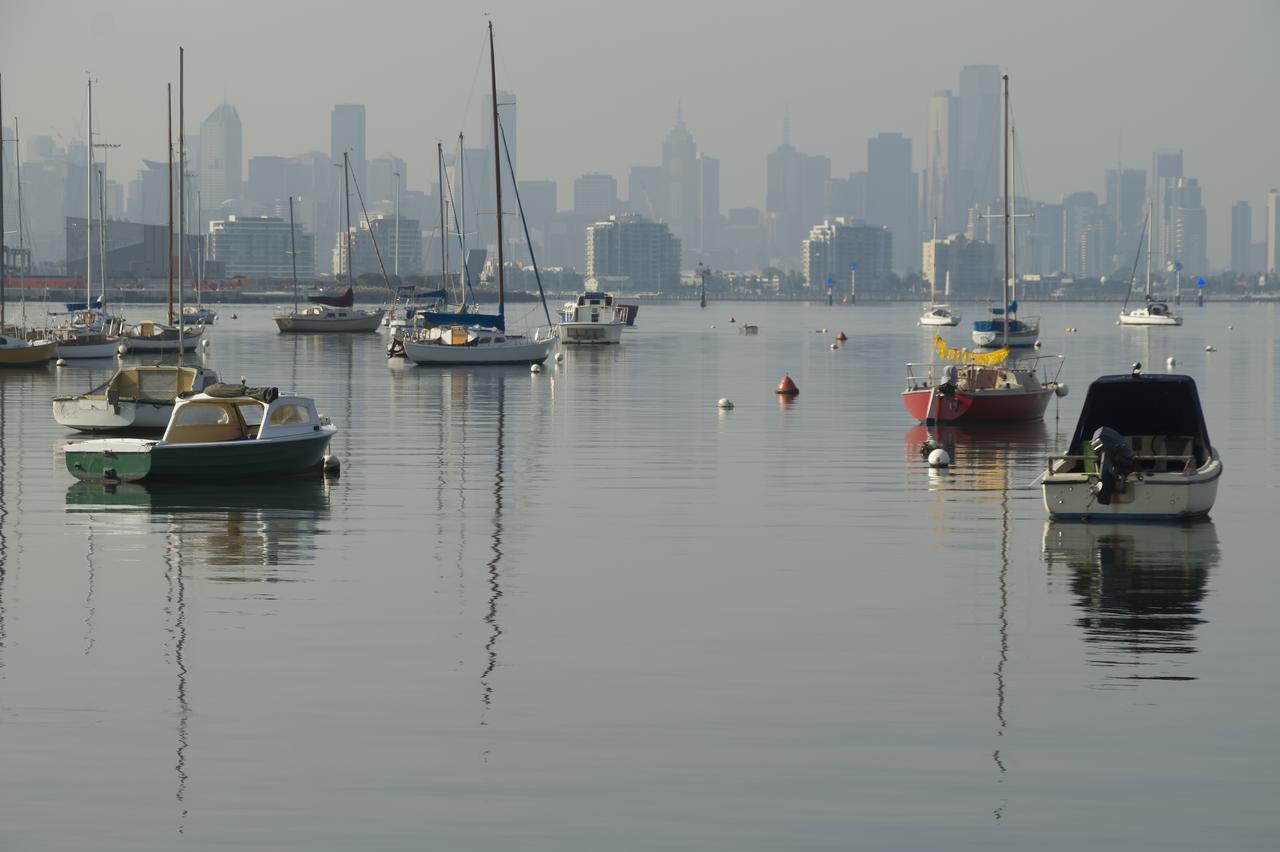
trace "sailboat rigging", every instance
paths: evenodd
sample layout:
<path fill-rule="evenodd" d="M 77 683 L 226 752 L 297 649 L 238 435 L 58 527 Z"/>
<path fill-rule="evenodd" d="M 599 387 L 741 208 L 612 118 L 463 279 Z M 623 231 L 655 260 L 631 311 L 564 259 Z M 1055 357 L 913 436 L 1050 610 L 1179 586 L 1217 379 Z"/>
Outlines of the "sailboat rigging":
<path fill-rule="evenodd" d="M 1174 314 L 1166 302 L 1154 299 L 1152 292 L 1151 265 L 1152 239 L 1151 230 L 1152 226 L 1151 207 L 1149 202 L 1144 231 L 1147 249 L 1144 305 L 1131 309 L 1127 307 L 1130 292 L 1126 292 L 1125 306 L 1119 314 L 1120 325 L 1149 326 L 1182 326 L 1182 317 Z M 1129 287 L 1132 288 L 1133 276 L 1131 275 Z M 1139 253 L 1142 251 L 1140 239 Z M 1137 259 L 1135 257 L 1135 273 Z"/>

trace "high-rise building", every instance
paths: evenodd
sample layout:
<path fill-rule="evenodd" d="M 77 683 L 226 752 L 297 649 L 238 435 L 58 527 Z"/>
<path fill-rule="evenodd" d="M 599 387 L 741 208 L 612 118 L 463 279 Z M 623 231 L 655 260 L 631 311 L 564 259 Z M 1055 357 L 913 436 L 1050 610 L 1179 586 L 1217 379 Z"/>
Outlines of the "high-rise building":
<path fill-rule="evenodd" d="M 720 211 L 720 160 L 701 153 L 698 158 L 699 218 L 699 233 L 696 248 L 704 254 L 711 250 L 716 241 L 722 222 Z"/>
<path fill-rule="evenodd" d="M 248 201 L 265 208 L 274 207 L 279 199 L 288 197 L 288 174 L 290 161 L 287 157 L 259 155 L 248 158 L 248 174 L 244 194 Z"/>
<path fill-rule="evenodd" d="M 617 280 L 610 285 L 619 289 L 644 292 L 673 291 L 679 283 L 681 241 L 674 237 L 666 224 L 653 222 L 637 215 L 633 215 L 611 216 L 608 220 L 595 223 L 586 228 L 586 278 L 591 279 L 612 278 Z"/>
<path fill-rule="evenodd" d="M 1268 192 L 1266 207 L 1267 216 L 1266 221 L 1265 249 L 1266 253 L 1265 270 L 1266 274 L 1275 274 L 1280 273 L 1280 190 L 1273 189 Z"/>
<path fill-rule="evenodd" d="M 401 159 L 391 155 L 384 155 L 369 161 L 367 168 L 369 184 L 361 187 L 366 205 L 370 207 L 381 202 L 394 203 L 398 189 L 402 195 L 407 187 L 407 164 Z"/>
<path fill-rule="evenodd" d="M 1248 202 L 1243 200 L 1235 203 L 1231 210 L 1231 271 L 1241 275 L 1258 271 L 1250 264 L 1250 252 L 1252 244 L 1252 214 L 1251 207 Z"/>
<path fill-rule="evenodd" d="M 962 68 L 959 78 L 958 115 L 958 209 L 961 216 L 969 209 L 994 204 L 1000 196 L 1001 155 L 1001 69 L 994 65 L 971 65 Z"/>
<path fill-rule="evenodd" d="M 949 283 L 951 296 L 990 296 L 997 273 L 995 268 L 996 246 L 987 242 L 968 239 L 957 233 L 942 239 L 924 241 L 921 262 L 922 277 L 935 288 L 937 298 L 944 298 Z"/>
<path fill-rule="evenodd" d="M 1096 194 L 1091 192 L 1077 192 L 1063 198 L 1062 205 L 1064 210 L 1062 235 L 1064 264 L 1063 271 L 1070 275 L 1096 277 L 1110 271 L 1111 253 L 1111 242 L 1106 236 L 1106 230 Z"/>
<path fill-rule="evenodd" d="M 859 225 L 838 218 L 834 220 L 826 220 L 810 229 L 808 238 L 802 242 L 801 257 L 805 286 L 823 293 L 829 285 L 836 296 L 849 295 L 853 289 L 855 272 L 858 287 L 868 290 L 885 290 L 890 280 L 893 236 L 887 227 Z"/>
<path fill-rule="evenodd" d="M 1153 265 L 1158 268 L 1163 269 L 1170 258 L 1167 224 L 1168 210 L 1167 191 L 1183 174 L 1183 153 L 1181 149 L 1161 149 L 1153 152 L 1152 182 L 1151 191 L 1152 204 L 1151 217 Z"/>
<path fill-rule="evenodd" d="M 628 206 L 631 212 L 656 221 L 664 215 L 665 201 L 663 194 L 663 175 L 661 166 L 633 166 L 630 171 L 628 181 Z"/>
<path fill-rule="evenodd" d="M 700 207 L 699 200 L 700 192 L 697 151 L 696 145 L 684 122 L 682 112 L 678 108 L 675 126 L 669 131 L 662 146 L 662 192 L 664 203 L 662 218 L 685 247 L 699 248 Z"/>
<path fill-rule="evenodd" d="M 295 232 L 291 238 L 289 221 L 276 217 L 241 217 L 232 215 L 223 220 L 212 220 L 209 225 L 210 258 L 223 264 L 227 275 L 239 275 L 268 278 L 290 278 L 293 270 L 294 257 L 291 253 L 291 239 L 296 245 L 297 274 L 301 278 L 314 278 L 312 235 L 303 232 L 300 226 L 295 226 Z"/>
<path fill-rule="evenodd" d="M 1166 264 L 1179 264 L 1189 272 L 1195 274 L 1204 274 L 1208 270 L 1207 247 L 1207 217 L 1202 204 L 1201 189 L 1196 178 L 1177 178 L 1165 189 L 1166 219 L 1165 232 Z"/>
<path fill-rule="evenodd" d="M 617 193 L 617 182 L 613 176 L 601 173 L 589 173 L 576 178 L 573 185 L 573 213 L 590 218 L 593 221 L 602 221 L 619 212 L 620 204 Z"/>
<path fill-rule="evenodd" d="M 824 216 L 831 219 L 844 218 L 851 220 L 867 220 L 868 176 L 866 171 L 850 173 L 847 178 L 833 178 L 828 180 L 825 187 Z"/>
<path fill-rule="evenodd" d="M 348 154 L 352 173 L 362 190 L 367 186 L 366 133 L 366 119 L 365 106 L 361 104 L 339 104 L 334 106 L 331 115 L 331 140 L 330 153 L 331 161 L 335 164 L 342 164 L 344 152 Z"/>
<path fill-rule="evenodd" d="M 1106 214 L 1114 227 L 1115 258 L 1112 264 L 1118 268 L 1133 260 L 1144 232 L 1144 220 L 1146 213 L 1146 174 L 1144 170 L 1132 169 L 1112 169 L 1105 172 L 1106 196 Z"/>
<path fill-rule="evenodd" d="M 766 214 L 768 218 L 770 256 L 780 263 L 791 262 L 798 259 L 796 252 L 810 228 L 821 220 L 826 198 L 826 185 L 830 177 L 830 159 L 824 156 L 802 154 L 790 144 L 789 121 L 784 121 L 784 142 L 767 157 Z"/>
<path fill-rule="evenodd" d="M 938 233 L 945 235 L 959 232 L 964 224 L 957 185 L 958 111 L 956 98 L 948 91 L 939 91 L 929 99 L 924 178 L 924 228 L 931 233 L 936 220 Z"/>
<path fill-rule="evenodd" d="M 188 154 L 188 170 L 194 164 L 198 167 L 198 186 L 202 197 L 201 206 L 207 209 L 214 209 L 227 202 L 241 199 L 243 191 L 243 173 L 242 128 L 238 113 L 230 104 L 220 104 L 201 124 L 198 155 Z"/>
<path fill-rule="evenodd" d="M 912 154 L 911 141 L 898 133 L 882 133 L 868 141 L 867 193 L 865 218 L 869 224 L 887 226 L 893 235 L 894 253 L 891 266 L 895 272 L 905 273 L 908 268 L 914 268 L 916 260 L 912 248 L 918 240 L 916 177 L 912 170 Z"/>

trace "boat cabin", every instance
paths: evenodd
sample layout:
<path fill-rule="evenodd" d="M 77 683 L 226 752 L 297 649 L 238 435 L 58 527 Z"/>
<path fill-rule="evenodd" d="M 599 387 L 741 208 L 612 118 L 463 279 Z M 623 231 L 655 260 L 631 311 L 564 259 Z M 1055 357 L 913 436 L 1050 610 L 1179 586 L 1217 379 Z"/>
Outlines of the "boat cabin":
<path fill-rule="evenodd" d="M 562 322 L 601 323 L 616 323 L 625 321 L 626 312 L 615 306 L 614 298 L 611 294 L 599 292 L 585 292 L 577 297 L 576 302 L 566 302 L 561 311 Z"/>
<path fill-rule="evenodd" d="M 319 304 L 306 307 L 297 312 L 294 317 L 301 319 L 323 319 L 330 320 L 339 319 L 364 318 L 362 313 L 358 314 L 344 307 L 333 307 Z"/>
<path fill-rule="evenodd" d="M 161 443 L 168 444 L 215 443 L 244 440 L 285 438 L 296 435 L 307 435 L 319 431 L 326 424 L 317 414 L 312 400 L 300 397 L 279 397 L 275 388 L 251 389 L 242 395 L 222 396 L 202 393 L 179 400 Z"/>
<path fill-rule="evenodd" d="M 88 399 L 104 399 L 115 405 L 121 400 L 143 402 L 172 403 L 180 394 L 201 391 L 218 381 L 216 372 L 204 368 L 154 365 L 122 368 L 105 383 L 89 391 L 81 398 Z"/>
<path fill-rule="evenodd" d="M 1096 473 L 1098 461 L 1092 440 L 1099 428 L 1108 428 L 1119 434 L 1133 454 L 1135 470 L 1149 472 L 1180 472 L 1198 469 L 1209 461 L 1212 451 L 1195 382 L 1189 375 L 1148 375 L 1136 372 L 1130 375 L 1103 376 L 1091 384 L 1067 452 L 1053 468 L 1055 473 Z"/>

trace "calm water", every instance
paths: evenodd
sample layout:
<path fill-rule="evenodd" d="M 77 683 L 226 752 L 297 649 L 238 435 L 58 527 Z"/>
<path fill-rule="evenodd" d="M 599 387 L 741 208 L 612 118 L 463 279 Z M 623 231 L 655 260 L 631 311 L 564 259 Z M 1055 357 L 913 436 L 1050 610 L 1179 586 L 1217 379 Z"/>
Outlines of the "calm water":
<path fill-rule="evenodd" d="M 643 306 L 637 330 L 611 351 L 574 351 L 538 376 L 518 367 L 439 371 L 386 362 L 382 335 L 318 338 L 277 336 L 265 307 L 226 309 L 202 358 L 224 375 L 310 394 L 339 426 L 340 479 L 114 491 L 75 483 L 62 466 L 49 398 L 86 389 L 109 375 L 111 362 L 0 375 L 0 849 L 11 850 L 329 849 L 556 850 L 1099 849 L 1274 849 L 1278 834 L 1280 583 L 1276 568 L 1278 307 L 1189 305 L 1182 330 L 1117 329 L 1114 305 L 1039 305 L 1048 352 L 1064 352 L 1070 393 L 1035 427 L 956 433 L 953 472 L 931 474 L 915 451 L 922 435 L 901 409 L 902 363 L 925 358 L 930 334 L 914 327 L 917 307 L 738 304 Z M 1212 522 L 1188 528 L 1048 526 L 1033 478 L 1072 428 L 1089 379 L 1139 361 L 1161 371 L 1170 355 L 1197 380 L 1226 470 Z M 771 392 L 786 371 L 802 394 L 785 406 Z M 729 317 L 760 324 L 759 336 L 741 336 Z M 848 347 L 828 350 L 836 330 L 850 335 Z"/>

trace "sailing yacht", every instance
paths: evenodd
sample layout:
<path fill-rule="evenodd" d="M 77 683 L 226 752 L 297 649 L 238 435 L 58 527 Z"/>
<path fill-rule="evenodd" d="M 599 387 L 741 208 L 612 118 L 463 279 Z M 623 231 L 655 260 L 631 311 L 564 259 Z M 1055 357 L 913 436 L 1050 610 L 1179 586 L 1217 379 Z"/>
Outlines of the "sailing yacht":
<path fill-rule="evenodd" d="M 930 286 L 930 303 L 924 306 L 924 310 L 918 322 L 923 326 L 943 326 L 954 327 L 961 321 L 961 314 L 953 309 L 946 303 L 937 304 L 934 283 L 931 279 Z M 949 297 L 950 270 L 946 274 L 946 283 L 944 293 L 944 299 Z"/>
<path fill-rule="evenodd" d="M 1119 315 L 1119 320 L 1122 325 L 1141 326 L 1182 326 L 1182 317 L 1175 315 L 1166 302 L 1154 299 L 1152 292 L 1151 265 L 1151 216 L 1148 210 L 1147 223 L 1147 240 L 1145 294 L 1143 305 L 1131 309 L 1127 309 L 1128 293 L 1126 295 L 1126 303 Z"/>
<path fill-rule="evenodd" d="M 452 315 L 433 315 L 432 319 L 440 324 L 417 335 L 406 335 L 403 339 L 404 355 L 414 363 L 433 366 L 532 364 L 544 362 L 559 339 L 553 327 L 539 328 L 528 335 L 507 333 L 505 314 L 505 271 L 503 217 L 500 212 L 497 216 L 497 266 L 498 300 L 497 313 L 490 315 L 460 312 Z M 501 151 L 493 29 L 490 21 L 489 30 L 496 211 L 502 211 Z"/>
<path fill-rule="evenodd" d="M 1005 127 L 1006 161 L 1005 247 L 1006 251 L 1002 306 L 990 308 L 992 319 L 976 321 L 973 325 L 972 338 L 975 344 L 984 347 L 1004 346 L 1009 347 L 1022 347 L 1033 346 L 1040 337 L 1040 322 L 1038 316 L 1022 319 L 1018 317 L 1016 250 L 1016 224 L 1017 214 L 1012 209 L 1016 199 L 1016 191 L 1013 186 L 1013 163 L 1014 151 L 1013 128 Z"/>
<path fill-rule="evenodd" d="M 1013 345 L 1016 319 L 1016 301 L 1010 298 L 1012 221 L 1010 184 L 1012 135 L 1008 119 L 1008 76 L 1003 77 L 1004 123 L 1004 253 L 1003 297 L 1011 310 L 994 321 L 975 323 L 974 339 L 985 346 L 997 340 L 1002 347 L 992 352 L 978 353 L 950 348 L 941 337 L 935 337 L 935 346 L 942 364 L 908 365 L 907 387 L 902 394 L 904 405 L 911 415 L 926 425 L 953 423 L 1004 423 L 1041 420 L 1053 394 L 1065 395 L 1066 388 L 1058 382 L 1062 363 L 1061 356 L 1040 356 L 1011 360 L 1009 347 Z M 978 340 L 978 326 L 988 325 L 994 337 Z M 1056 361 L 1057 367 L 1051 376 L 1050 369 Z"/>

